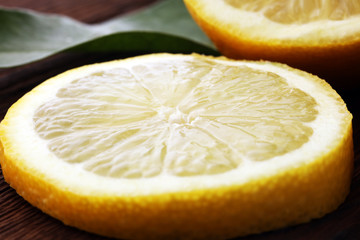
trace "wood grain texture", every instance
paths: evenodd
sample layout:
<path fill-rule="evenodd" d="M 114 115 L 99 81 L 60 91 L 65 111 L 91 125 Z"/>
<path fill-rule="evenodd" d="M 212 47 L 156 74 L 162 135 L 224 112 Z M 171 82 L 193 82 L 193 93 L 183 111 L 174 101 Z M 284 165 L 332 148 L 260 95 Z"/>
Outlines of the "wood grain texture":
<path fill-rule="evenodd" d="M 45 13 L 52 13 L 66 15 L 73 18 L 86 23 L 97 23 L 111 18 L 116 16 L 136 10 L 149 4 L 156 1 L 154 0 L 85 0 L 78 0 L 74 1 L 66 0 L 38 0 L 0 0 L 0 6 L 8 7 L 23 8 L 31 9 L 37 11 Z"/>
<path fill-rule="evenodd" d="M 309 223 L 262 234 L 239 238 L 243 240 L 283 240 L 292 239 L 296 240 L 309 239 L 331 239 L 336 240 L 351 239 L 360 239 L 360 127 L 360 89 L 355 89 L 344 91 L 338 90 L 339 94 L 343 97 L 354 117 L 353 123 L 354 129 L 355 163 L 355 169 L 350 193 L 346 201 L 335 211 L 320 219 L 314 220 Z M 4 180 L 0 168 L 0 239 L 91 239 L 108 239 L 103 237 L 95 235 L 64 225 L 59 221 L 45 214 L 22 199 Z M 0 70 L 0 119 L 2 119 L 10 106 L 23 95 L 37 85 L 50 77 L 69 69 L 86 64 L 126 57 L 126 55 L 118 54 L 59 54 L 50 58 L 24 66 Z M 75 1 L 69 0 L 0 0 L 0 6 L 17 7 L 23 7 L 45 12 L 63 14 L 88 23 L 96 23 L 127 12 L 146 6 L 155 0 L 79 0 Z"/>

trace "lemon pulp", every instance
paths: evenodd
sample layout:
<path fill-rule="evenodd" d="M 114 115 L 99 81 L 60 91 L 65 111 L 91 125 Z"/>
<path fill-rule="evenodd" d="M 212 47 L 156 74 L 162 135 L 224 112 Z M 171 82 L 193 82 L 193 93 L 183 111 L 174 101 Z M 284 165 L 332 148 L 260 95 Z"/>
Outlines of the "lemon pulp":
<path fill-rule="evenodd" d="M 253 12 L 259 12 L 272 21 L 283 24 L 303 24 L 315 21 L 324 20 L 341 21 L 360 14 L 360 2 L 356 0 L 333 1 L 315 0 L 265 0 L 255 1 L 247 0 L 243 1 L 231 0 L 225 0 L 226 3 L 235 8 Z"/>
<path fill-rule="evenodd" d="M 298 148 L 307 142 L 313 131 L 307 124 L 317 117 L 316 102 L 311 96 L 300 90 L 291 86 L 279 75 L 260 70 L 255 70 L 245 66 L 224 65 L 209 61 L 163 61 L 131 66 L 127 68 L 122 67 L 93 73 L 88 76 L 76 79 L 58 90 L 55 98 L 39 107 L 34 115 L 35 129 L 39 135 L 48 142 L 48 147 L 58 158 L 70 163 L 79 165 L 86 170 L 104 176 L 132 178 L 149 177 L 165 174 L 183 176 L 222 173 L 240 167 L 244 161 L 262 161 L 281 155 Z"/>

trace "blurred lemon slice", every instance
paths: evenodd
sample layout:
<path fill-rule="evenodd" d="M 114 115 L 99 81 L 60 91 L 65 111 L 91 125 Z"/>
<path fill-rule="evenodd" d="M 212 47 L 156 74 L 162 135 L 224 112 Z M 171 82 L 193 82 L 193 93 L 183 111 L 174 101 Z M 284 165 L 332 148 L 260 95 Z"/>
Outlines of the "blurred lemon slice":
<path fill-rule="evenodd" d="M 360 73 L 357 67 L 360 63 L 360 2 L 356 0 L 333 1 L 329 0 L 258 0 L 254 1 L 246 0 L 216 0 L 212 1 L 200 0 L 184 0 L 192 16 L 214 43 L 221 53 L 228 57 L 239 59 L 263 59 L 286 63 L 294 67 L 306 70 L 322 77 L 336 87 L 342 87 L 359 86 Z"/>

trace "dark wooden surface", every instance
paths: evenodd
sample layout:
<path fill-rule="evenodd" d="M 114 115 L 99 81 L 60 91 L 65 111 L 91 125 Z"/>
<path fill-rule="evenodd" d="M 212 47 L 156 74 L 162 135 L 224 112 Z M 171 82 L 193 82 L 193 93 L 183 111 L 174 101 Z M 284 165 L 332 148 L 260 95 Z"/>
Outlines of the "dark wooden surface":
<path fill-rule="evenodd" d="M 336 240 L 349 239 L 360 239 L 360 168 L 359 164 L 360 116 L 360 89 L 345 90 L 337 89 L 347 104 L 349 109 L 353 114 L 355 157 L 355 169 L 350 194 L 344 203 L 335 211 L 320 219 L 314 220 L 309 223 L 262 234 L 239 238 L 247 240 L 308 239 L 332 239 Z M 4 180 L 0 168 L 0 239 L 107 239 L 102 237 L 81 231 L 64 225 L 59 221 L 48 216 L 29 204 L 18 195 Z M 101 54 L 92 55 L 88 54 L 62 54 L 34 63 L 19 67 L 7 69 L 0 69 L 0 120 L 3 118 L 8 108 L 25 93 L 48 78 L 71 68 L 90 63 L 125 57 L 124 55 L 114 53 L 105 55 Z M 118 15 L 134 11 L 149 4 L 155 0 L 59 0 L 0 0 L 0 5 L 10 7 L 21 7 L 49 13 L 57 13 L 66 15 L 87 23 L 97 23 Z"/>

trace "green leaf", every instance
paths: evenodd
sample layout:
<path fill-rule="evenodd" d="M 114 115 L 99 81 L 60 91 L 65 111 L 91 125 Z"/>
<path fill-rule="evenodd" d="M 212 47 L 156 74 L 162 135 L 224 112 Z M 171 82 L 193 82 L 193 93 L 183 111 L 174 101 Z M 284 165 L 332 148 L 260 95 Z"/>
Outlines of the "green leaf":
<path fill-rule="evenodd" d="M 209 40 L 202 32 L 189 15 L 182 1 L 176 0 L 166 0 L 154 5 L 139 12 L 110 20 L 101 24 L 91 25 L 84 24 L 64 16 L 42 14 L 27 10 L 20 10 L 0 9 L 0 68 L 17 66 L 48 57 L 57 53 L 66 51 L 97 52 L 124 52 L 128 53 L 147 52 L 180 52 L 185 53 L 196 52 L 206 54 L 219 55 Z"/>

